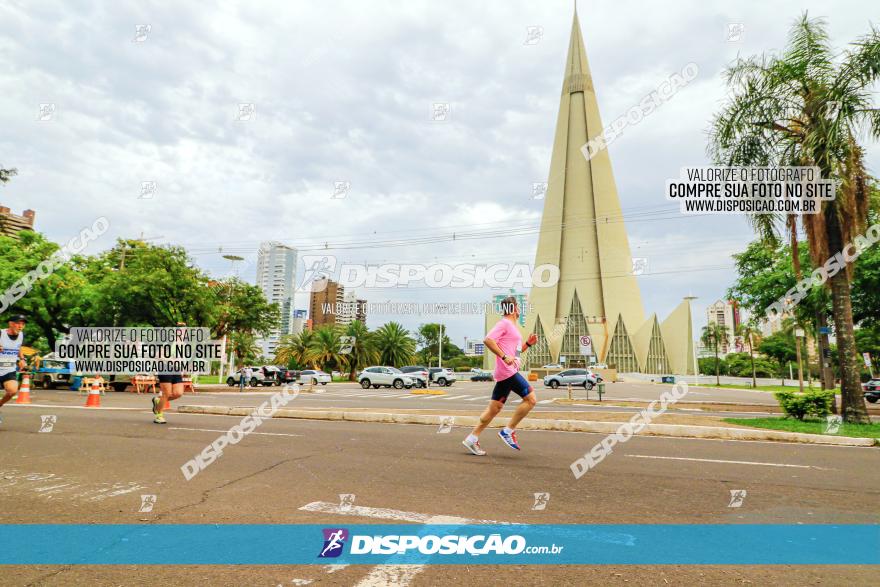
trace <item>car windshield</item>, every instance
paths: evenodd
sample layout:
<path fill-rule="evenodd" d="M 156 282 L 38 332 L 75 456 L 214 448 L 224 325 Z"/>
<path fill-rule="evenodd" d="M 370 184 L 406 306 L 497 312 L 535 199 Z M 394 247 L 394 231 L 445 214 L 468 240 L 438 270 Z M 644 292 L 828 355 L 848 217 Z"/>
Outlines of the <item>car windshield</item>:
<path fill-rule="evenodd" d="M 42 367 L 48 369 L 67 369 L 67 365 L 64 361 L 49 360 L 44 360 L 42 363 Z"/>

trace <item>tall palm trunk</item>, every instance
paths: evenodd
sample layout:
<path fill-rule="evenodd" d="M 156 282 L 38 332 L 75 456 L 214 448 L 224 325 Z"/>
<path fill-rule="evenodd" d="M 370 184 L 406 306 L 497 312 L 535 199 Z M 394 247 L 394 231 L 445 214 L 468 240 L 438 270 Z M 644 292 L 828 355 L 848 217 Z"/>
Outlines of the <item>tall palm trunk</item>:
<path fill-rule="evenodd" d="M 860 384 L 860 369 L 857 358 L 852 311 L 849 272 L 843 269 L 830 278 L 832 297 L 832 309 L 838 345 L 838 356 L 841 373 L 841 412 L 844 421 L 852 423 L 870 423 Z M 837 211 L 834 206 L 829 206 L 827 226 L 828 247 L 830 251 L 841 251 L 845 245 L 842 241 Z"/>
<path fill-rule="evenodd" d="M 715 356 L 716 384 L 720 388 L 720 364 L 718 352 L 718 345 L 716 339 L 715 350 Z"/>
<path fill-rule="evenodd" d="M 754 358 L 752 338 L 752 334 L 753 333 L 749 332 L 749 350 L 751 366 L 753 383 L 753 389 L 757 389 L 756 378 L 756 374 Z"/>
<path fill-rule="evenodd" d="M 833 313 L 836 329 L 838 348 L 838 358 L 841 369 L 841 398 L 843 419 L 847 422 L 858 423 L 869 423 L 870 421 L 861 391 L 859 372 L 860 368 L 858 363 L 853 324 L 850 290 L 850 285 L 845 271 L 841 271 L 830 279 L 832 293 Z"/>

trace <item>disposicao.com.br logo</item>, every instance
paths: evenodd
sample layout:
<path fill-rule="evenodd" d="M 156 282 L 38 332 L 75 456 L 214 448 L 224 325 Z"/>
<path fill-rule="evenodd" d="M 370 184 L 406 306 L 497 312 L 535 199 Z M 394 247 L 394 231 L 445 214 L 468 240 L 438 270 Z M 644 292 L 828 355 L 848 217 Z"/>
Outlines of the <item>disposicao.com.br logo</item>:
<path fill-rule="evenodd" d="M 500 534 L 495 533 L 487 535 L 459 535 L 455 534 L 439 535 L 351 535 L 350 555 L 404 555 L 417 553 L 423 555 L 469 555 L 473 556 L 488 555 L 555 554 L 560 554 L 564 547 L 553 544 L 549 546 L 528 546 L 525 537 L 515 534 L 504 537 Z M 348 530 L 343 528 L 323 529 L 324 538 L 322 551 L 317 555 L 321 558 L 338 557 L 343 551 L 345 542 L 349 535 Z"/>

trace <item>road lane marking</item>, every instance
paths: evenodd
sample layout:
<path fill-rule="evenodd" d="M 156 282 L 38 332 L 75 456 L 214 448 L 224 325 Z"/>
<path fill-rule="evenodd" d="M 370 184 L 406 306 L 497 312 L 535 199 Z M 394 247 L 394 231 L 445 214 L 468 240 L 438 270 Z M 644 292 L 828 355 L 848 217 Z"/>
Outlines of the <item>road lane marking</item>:
<path fill-rule="evenodd" d="M 107 410 L 140 411 L 149 411 L 150 408 L 146 407 L 142 408 L 138 407 L 87 407 L 79 405 L 47 404 L 39 404 L 35 403 L 29 404 L 16 404 L 9 402 L 11 403 L 5 404 L 9 407 L 28 408 L 48 408 L 69 409 L 94 410 Z"/>
<path fill-rule="evenodd" d="M 699 462 L 706 462 L 728 464 L 736 464 L 747 465 L 780 467 L 810 469 L 823 470 L 834 470 L 826 468 L 808 465 L 801 465 L 777 463 L 759 462 L 730 460 L 708 459 L 681 457 L 660 456 L 652 455 L 641 455 L 627 454 L 626 457 L 671 460 L 677 460 Z"/>
<path fill-rule="evenodd" d="M 168 427 L 169 430 L 203 431 L 225 433 L 229 430 L 211 429 L 197 428 L 179 427 Z M 267 435 L 274 436 L 300 437 L 304 435 L 299 434 L 281 433 L 257 432 L 250 432 L 249 434 Z"/>
<path fill-rule="evenodd" d="M 460 395 L 458 396 L 453 396 L 443 397 L 443 399 L 448 400 L 452 400 L 466 398 L 471 397 L 467 395 Z"/>

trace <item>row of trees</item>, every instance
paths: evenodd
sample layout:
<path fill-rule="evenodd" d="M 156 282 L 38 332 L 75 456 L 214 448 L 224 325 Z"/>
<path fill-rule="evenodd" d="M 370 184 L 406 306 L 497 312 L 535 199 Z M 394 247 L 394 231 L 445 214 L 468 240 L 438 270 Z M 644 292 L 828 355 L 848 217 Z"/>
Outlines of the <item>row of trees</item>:
<path fill-rule="evenodd" d="M 349 373 L 349 379 L 353 381 L 358 371 L 372 365 L 406 366 L 410 364 L 437 365 L 438 359 L 440 324 L 426 324 L 421 326 L 414 336 L 397 322 L 390 322 L 371 332 L 363 322 L 356 321 L 344 326 L 326 326 L 282 338 L 276 350 L 275 363 L 286 365 L 290 368 L 319 368 Z M 479 364 L 481 357 L 465 357 L 462 350 L 450 342 L 444 332 L 443 339 L 443 364 L 450 368 L 473 367 Z M 351 337 L 350 352 L 342 353 L 346 341 L 341 337 Z"/>
<path fill-rule="evenodd" d="M 268 303 L 259 288 L 235 278 L 214 280 L 192 263 L 183 247 L 155 246 L 136 240 L 119 240 L 113 248 L 96 255 L 77 255 L 48 275 L 34 281 L 29 291 L 6 310 L 5 314 L 24 314 L 28 319 L 28 344 L 43 352 L 53 349 L 58 338 L 69 332 L 71 326 L 173 326 L 180 322 L 210 328 L 214 338 L 232 335 L 234 346 L 244 348 L 257 336 L 268 333 L 279 322 L 279 311 L 276 305 Z M 20 231 L 17 239 L 0 235 L 0 291 L 6 291 L 17 281 L 61 248 L 35 231 Z"/>
<path fill-rule="evenodd" d="M 817 166 L 822 178 L 836 180 L 839 186 L 834 201 L 823 201 L 817 215 L 767 214 L 748 216 L 761 241 L 773 248 L 784 242 L 791 247 L 791 272 L 797 281 L 805 275 L 801 261 L 799 237 L 804 234 L 812 267 L 820 267 L 864 230 L 869 208 L 870 181 L 859 140 L 867 135 L 880 139 L 880 110 L 873 105 L 873 86 L 880 76 L 880 29 L 873 28 L 840 54 L 830 46 L 826 22 L 803 15 L 791 30 L 786 48 L 780 54 L 740 58 L 725 73 L 731 96 L 711 125 L 708 153 L 716 164 L 735 166 Z M 820 301 L 809 319 L 817 331 L 823 332 L 830 316 L 836 333 L 838 360 L 841 372 L 842 417 L 848 422 L 869 422 L 859 380 L 852 288 L 853 268 L 849 266 L 829 277 L 830 313 Z M 828 348 L 827 334 L 818 334 L 820 349 Z"/>
<path fill-rule="evenodd" d="M 182 247 L 152 245 L 140 240 L 119 240 L 114 247 L 96 255 L 76 255 L 49 275 L 35 281 L 29 291 L 6 310 L 3 314 L 24 314 L 28 319 L 28 344 L 45 353 L 53 349 L 57 340 L 75 326 L 173 326 L 180 322 L 210 328 L 213 338 L 228 336 L 237 364 L 276 361 L 281 364 L 351 370 L 375 363 L 402 365 L 412 363 L 437 364 L 440 325 L 423 324 L 414 337 L 398 323 L 391 322 L 372 332 L 363 323 L 355 322 L 343 328 L 321 328 L 285 339 L 276 358 L 261 357 L 256 338 L 266 335 L 280 323 L 279 306 L 267 302 L 260 289 L 237 278 L 213 279 L 194 264 Z M 5 292 L 19 279 L 61 248 L 35 231 L 21 231 L 17 239 L 0 235 L 0 292 Z M 472 361 L 443 334 L 443 364 L 454 368 L 468 365 Z M 356 341 L 352 356 L 339 354 L 341 335 L 353 336 Z"/>
<path fill-rule="evenodd" d="M 768 336 L 761 336 L 754 328 L 754 322 L 742 324 L 736 329 L 736 336 L 741 337 L 743 341 L 744 352 L 728 353 L 722 358 L 720 354 L 724 340 L 728 340 L 728 328 L 712 323 L 703 329 L 701 340 L 704 346 L 713 351 L 714 356 L 699 358 L 700 373 L 717 376 L 724 375 L 743 377 L 752 377 L 754 385 L 757 377 L 778 377 L 785 380 L 790 377 L 790 365 L 797 366 L 797 351 L 795 337 L 795 329 L 800 327 L 793 318 L 787 318 L 782 321 L 781 329 Z M 880 337 L 874 328 L 865 326 L 856 331 L 857 345 L 860 350 L 874 354 L 880 351 Z M 807 352 L 807 345 L 802 345 L 802 356 L 805 379 L 810 380 L 821 377 L 821 357 Z M 829 356 L 824 359 L 831 363 L 831 368 L 835 376 L 839 375 L 839 365 L 836 359 L 836 345 L 831 345 Z M 861 375 L 866 379 L 870 374 L 866 369 Z M 811 334 L 809 329 L 805 329 L 807 335 Z"/>

